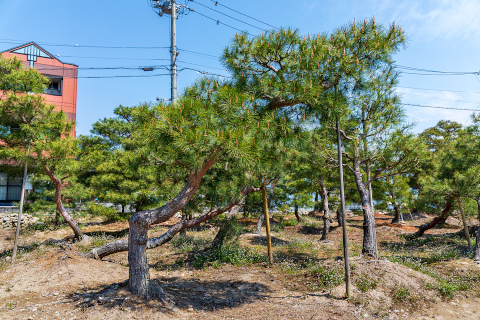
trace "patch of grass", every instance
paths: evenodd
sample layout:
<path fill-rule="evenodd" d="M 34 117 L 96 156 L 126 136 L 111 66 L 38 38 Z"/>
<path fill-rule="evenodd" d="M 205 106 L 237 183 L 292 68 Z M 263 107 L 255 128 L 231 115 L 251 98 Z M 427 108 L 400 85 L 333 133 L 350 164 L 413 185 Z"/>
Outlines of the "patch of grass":
<path fill-rule="evenodd" d="M 188 235 L 178 236 L 173 238 L 170 242 L 170 246 L 175 252 L 180 253 L 186 253 L 200 250 L 207 246 L 211 242 L 206 239 L 200 237 L 196 237 Z"/>
<path fill-rule="evenodd" d="M 298 224 L 298 221 L 295 219 L 289 219 L 287 220 L 282 220 L 280 224 L 281 227 L 282 225 L 282 228 L 288 226 L 294 226 Z"/>
<path fill-rule="evenodd" d="M 410 288 L 403 284 L 395 286 L 393 293 L 393 298 L 398 302 L 404 303 L 412 298 L 412 292 Z"/>
<path fill-rule="evenodd" d="M 105 244 L 114 240 L 115 240 L 115 237 L 108 235 L 104 233 L 99 233 L 94 235 L 93 236 L 92 234 L 90 243 L 86 244 L 82 243 L 83 242 L 76 243 L 76 245 L 80 250 L 80 251 L 84 253 L 89 251 L 93 248 L 99 247 L 104 245 Z"/>
<path fill-rule="evenodd" d="M 291 251 L 307 252 L 311 252 L 314 247 L 315 249 L 316 245 L 313 240 L 303 239 L 294 239 L 286 244 L 285 247 L 286 248 Z"/>
<path fill-rule="evenodd" d="M 230 264 L 238 266 L 247 265 L 264 262 L 266 261 L 266 256 L 257 252 L 258 251 L 243 247 L 237 242 L 228 242 L 218 249 L 213 249 L 203 252 L 199 252 L 190 256 L 187 260 L 181 262 L 199 269 L 209 266 L 217 268 L 222 264 Z"/>
<path fill-rule="evenodd" d="M 317 279 L 316 285 L 320 288 L 331 289 L 341 284 L 344 280 L 344 276 L 341 270 L 335 267 L 327 268 L 320 265 L 315 265 L 310 270 L 311 274 Z"/>
<path fill-rule="evenodd" d="M 376 288 L 380 280 L 371 278 L 366 274 L 363 274 L 355 280 L 355 283 L 358 289 L 364 293 L 371 289 L 372 289 Z"/>
<path fill-rule="evenodd" d="M 443 296 L 442 297 L 451 299 L 458 290 L 459 289 L 457 285 L 453 284 L 454 283 L 441 282 L 438 286 L 439 293 Z"/>

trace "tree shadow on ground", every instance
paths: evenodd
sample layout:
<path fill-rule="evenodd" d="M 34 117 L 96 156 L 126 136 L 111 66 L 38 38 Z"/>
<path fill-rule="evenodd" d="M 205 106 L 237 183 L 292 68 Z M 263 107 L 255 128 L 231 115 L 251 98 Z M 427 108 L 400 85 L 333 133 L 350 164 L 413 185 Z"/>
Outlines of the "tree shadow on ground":
<path fill-rule="evenodd" d="M 300 225 L 297 227 L 297 231 L 302 234 L 309 235 L 319 235 L 322 233 L 323 227 L 324 226 L 314 227 L 316 226 L 304 225 Z"/>
<path fill-rule="evenodd" d="M 36 243 L 36 242 L 31 244 L 17 247 L 17 254 L 28 253 L 33 251 L 39 247 L 42 243 Z M 13 253 L 13 247 L 12 249 L 8 249 L 3 251 L 4 252 L 0 252 L 0 258 L 11 257 Z"/>
<path fill-rule="evenodd" d="M 184 279 L 176 277 L 162 277 L 157 279 L 153 280 L 164 292 L 168 298 L 176 308 L 183 309 L 191 309 L 209 311 L 217 309 L 237 307 L 241 305 L 251 303 L 257 300 L 267 297 L 266 293 L 270 291 L 268 287 L 260 283 L 241 281 L 208 281 L 197 279 Z M 67 299 L 76 303 L 78 307 L 84 310 L 96 306 L 108 309 L 116 308 L 127 309 L 133 311 L 141 309 L 153 309 L 160 312 L 174 314 L 171 306 L 166 305 L 155 299 L 149 300 L 140 299 L 132 295 L 128 289 L 128 281 L 91 288 L 86 288 L 80 293 L 71 294 Z"/>
<path fill-rule="evenodd" d="M 99 231 L 85 232 L 84 234 L 91 237 L 108 236 L 108 237 L 119 238 L 126 236 L 129 232 L 129 228 L 126 228 L 126 229 L 115 231 Z"/>
<path fill-rule="evenodd" d="M 472 258 L 473 254 L 473 249 L 470 249 L 459 241 L 464 241 L 456 231 L 451 233 L 441 234 L 428 234 L 421 237 L 416 237 L 413 233 L 404 235 L 406 241 L 404 242 L 382 241 L 379 243 L 381 248 L 390 252 L 407 254 L 408 257 L 414 258 L 424 263 L 431 263 L 439 261 L 455 259 L 459 257 L 468 258 Z M 426 256 L 422 256 L 423 251 L 429 254 Z"/>
<path fill-rule="evenodd" d="M 258 235 L 250 239 L 250 244 L 255 245 L 267 246 L 267 241 L 266 236 L 260 235 Z M 272 236 L 271 235 L 271 240 L 272 246 L 276 247 L 280 246 L 284 246 L 290 243 L 290 241 L 285 240 Z"/>

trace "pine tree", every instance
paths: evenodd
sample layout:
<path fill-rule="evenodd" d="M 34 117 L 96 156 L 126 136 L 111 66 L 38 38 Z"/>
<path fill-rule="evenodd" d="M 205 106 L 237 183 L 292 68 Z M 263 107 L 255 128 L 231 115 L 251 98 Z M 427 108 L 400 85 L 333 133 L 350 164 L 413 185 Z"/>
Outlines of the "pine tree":
<path fill-rule="evenodd" d="M 70 134 L 75 124 L 67 119 L 66 115 L 62 112 L 54 112 L 54 106 L 46 104 L 42 95 L 49 80 L 34 69 L 25 69 L 17 59 L 7 59 L 0 57 L 0 91 L 4 94 L 4 99 L 0 100 L 0 141 L 5 147 L 0 150 L 0 158 L 5 159 L 19 165 L 23 164 L 28 155 L 30 164 L 37 167 L 40 173 L 47 175 L 55 185 L 55 203 L 58 211 L 73 230 L 76 238 L 82 241 L 85 237 L 78 225 L 67 212 L 63 205 L 62 192 L 64 185 L 69 183 L 79 169 L 78 162 L 74 159 L 78 152 L 77 141 Z M 29 155 L 25 154 L 30 149 Z"/>

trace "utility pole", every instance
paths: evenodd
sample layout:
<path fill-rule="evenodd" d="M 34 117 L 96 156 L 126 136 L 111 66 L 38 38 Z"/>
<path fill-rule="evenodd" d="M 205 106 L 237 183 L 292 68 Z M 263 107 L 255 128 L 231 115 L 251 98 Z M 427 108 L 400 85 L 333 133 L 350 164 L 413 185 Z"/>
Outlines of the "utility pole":
<path fill-rule="evenodd" d="M 171 9 L 172 7 L 171 14 L 171 100 L 173 105 L 177 99 L 177 72 L 176 59 L 177 55 L 176 46 L 176 4 L 175 0 L 171 0 Z"/>
<path fill-rule="evenodd" d="M 184 13 L 185 5 L 177 5 L 176 0 L 169 0 L 165 1 L 159 0 L 150 0 L 149 5 L 156 10 L 157 14 L 161 17 L 165 14 L 171 14 L 171 46 L 170 50 L 171 54 L 171 64 L 170 68 L 171 74 L 171 104 L 175 103 L 177 99 L 177 60 L 176 60 L 178 53 L 177 54 L 176 37 L 176 25 L 177 13 L 180 14 Z"/>

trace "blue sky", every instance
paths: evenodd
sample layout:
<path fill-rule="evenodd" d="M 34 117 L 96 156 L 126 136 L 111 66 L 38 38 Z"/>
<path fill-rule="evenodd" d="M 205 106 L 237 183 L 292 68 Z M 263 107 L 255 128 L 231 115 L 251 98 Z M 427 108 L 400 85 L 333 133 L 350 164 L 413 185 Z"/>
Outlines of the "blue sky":
<path fill-rule="evenodd" d="M 170 43 L 170 16 L 158 17 L 145 1 L 120 0 L 114 1 L 66 1 L 0 0 L 0 51 L 31 41 L 36 42 L 63 61 L 76 64 L 81 68 L 120 67 L 132 67 L 133 69 L 96 70 L 80 69 L 79 76 L 77 114 L 77 134 L 88 134 L 92 124 L 100 118 L 111 116 L 114 108 L 120 105 L 129 106 L 170 97 L 170 77 L 149 75 L 168 73 L 161 69 L 150 72 L 135 70 L 139 66 L 168 65 L 169 52 L 167 48 Z M 431 70 L 461 72 L 478 72 L 480 68 L 479 56 L 480 44 L 480 0 L 362 0 L 308 0 L 288 1 L 220 0 L 219 3 L 275 26 L 289 26 L 297 28 L 304 34 L 330 31 L 352 21 L 375 17 L 378 23 L 389 24 L 394 22 L 406 31 L 408 38 L 407 46 L 395 57 L 398 65 Z M 187 67 L 212 73 L 227 75 L 217 58 L 229 43 L 236 31 L 223 23 L 256 35 L 260 30 L 203 7 L 207 6 L 264 29 L 269 27 L 216 4 L 211 0 L 194 0 L 186 4 L 196 11 L 180 17 L 177 21 L 177 45 L 181 51 L 178 57 L 180 70 Z M 480 76 L 470 75 L 431 75 L 403 74 L 398 89 L 405 103 L 449 108 L 480 109 Z M 443 119 L 469 124 L 470 111 L 427 108 L 406 106 L 408 121 L 416 123 L 415 131 L 419 132 Z M 186 69 L 180 72 L 178 82 L 179 92 L 199 76 L 197 72 Z M 151 47 L 147 49 L 109 48 L 92 48 L 85 45 L 120 47 Z M 85 78 L 95 76 L 149 76 L 120 78 Z M 204 17 L 199 13 L 220 21 L 220 25 Z M 176 0 L 184 4 L 187 0 Z"/>

